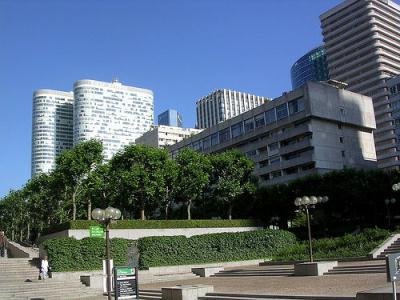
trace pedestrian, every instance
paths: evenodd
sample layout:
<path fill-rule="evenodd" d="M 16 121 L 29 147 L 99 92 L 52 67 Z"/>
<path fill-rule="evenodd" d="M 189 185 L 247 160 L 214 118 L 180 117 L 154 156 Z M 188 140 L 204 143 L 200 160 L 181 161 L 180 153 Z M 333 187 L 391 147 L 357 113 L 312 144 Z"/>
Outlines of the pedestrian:
<path fill-rule="evenodd" d="M 49 265 L 48 258 L 49 257 L 45 256 L 44 257 L 41 261 L 39 276 L 39 279 L 46 280 L 44 279 L 49 278 Z"/>
<path fill-rule="evenodd" d="M 6 236 L 5 235 L 4 231 L 0 231 L 0 256 L 2 257 L 6 256 L 6 252 L 8 241 Z"/>

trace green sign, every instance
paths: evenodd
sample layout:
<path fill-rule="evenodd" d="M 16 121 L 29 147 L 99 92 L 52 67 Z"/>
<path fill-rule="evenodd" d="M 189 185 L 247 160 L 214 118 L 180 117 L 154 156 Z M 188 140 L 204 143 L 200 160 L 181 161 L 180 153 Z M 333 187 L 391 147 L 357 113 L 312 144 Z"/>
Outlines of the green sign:
<path fill-rule="evenodd" d="M 89 235 L 91 238 L 94 237 L 99 238 L 103 238 L 104 236 L 104 230 L 102 226 L 90 226 L 89 229 Z"/>
<path fill-rule="evenodd" d="M 135 268 L 123 267 L 115 267 L 117 274 L 117 276 L 134 275 L 135 275 Z"/>

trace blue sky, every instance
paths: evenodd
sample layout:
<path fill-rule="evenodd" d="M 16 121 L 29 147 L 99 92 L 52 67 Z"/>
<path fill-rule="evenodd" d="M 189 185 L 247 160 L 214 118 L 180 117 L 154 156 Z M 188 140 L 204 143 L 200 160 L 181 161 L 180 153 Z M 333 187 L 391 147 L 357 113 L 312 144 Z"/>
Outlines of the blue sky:
<path fill-rule="evenodd" d="M 151 89 L 155 95 L 155 115 L 169 108 L 176 108 L 183 116 L 185 128 L 195 125 L 195 101 L 205 95 L 218 88 L 227 88 L 274 98 L 291 89 L 289 68 L 301 56 L 312 48 L 322 44 L 319 15 L 342 1 L 339 0 L 111 0 L 20 0 L 0 0 L 0 160 L 0 198 L 11 189 L 19 189 L 30 177 L 31 149 L 32 94 L 35 89 L 45 88 L 71 91 L 74 80 L 91 79 L 107 81 L 117 78 L 124 84 Z"/>

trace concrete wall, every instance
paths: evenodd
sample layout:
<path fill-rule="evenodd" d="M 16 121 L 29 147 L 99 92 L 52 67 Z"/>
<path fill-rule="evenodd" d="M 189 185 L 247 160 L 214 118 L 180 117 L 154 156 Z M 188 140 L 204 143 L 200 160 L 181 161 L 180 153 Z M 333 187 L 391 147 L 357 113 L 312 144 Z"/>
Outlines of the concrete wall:
<path fill-rule="evenodd" d="M 156 236 L 173 236 L 182 235 L 188 237 L 196 235 L 209 234 L 214 233 L 233 232 L 237 232 L 250 231 L 262 229 L 262 227 L 223 227 L 219 228 L 180 228 L 158 229 L 110 229 L 110 238 L 123 238 L 132 240 L 136 240 L 143 237 Z M 41 243 L 45 240 L 50 238 L 61 237 L 73 237 L 77 239 L 81 239 L 89 236 L 89 229 L 82 230 L 67 230 L 47 235 L 41 237 L 39 243 Z"/>

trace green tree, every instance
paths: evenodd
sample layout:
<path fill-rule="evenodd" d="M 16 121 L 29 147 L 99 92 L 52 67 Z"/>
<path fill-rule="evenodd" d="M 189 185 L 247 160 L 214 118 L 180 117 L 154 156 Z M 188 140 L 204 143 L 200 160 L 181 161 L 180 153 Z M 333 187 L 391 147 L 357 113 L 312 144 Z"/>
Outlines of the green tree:
<path fill-rule="evenodd" d="M 56 170 L 62 177 L 62 179 L 66 187 L 66 190 L 70 190 L 72 203 L 72 219 L 76 221 L 77 211 L 77 198 L 82 191 L 84 184 L 83 184 L 87 179 L 90 173 L 95 167 L 97 165 L 101 164 L 103 159 L 102 153 L 103 149 L 101 142 L 96 140 L 91 140 L 77 144 L 71 149 L 63 152 L 56 158 Z M 90 203 L 87 203 L 89 210 Z M 90 218 L 90 213 L 88 213 L 88 218 Z"/>
<path fill-rule="evenodd" d="M 174 160 L 168 159 L 165 163 L 162 170 L 163 174 L 164 182 L 163 191 L 162 204 L 164 208 L 165 218 L 166 219 L 168 219 L 169 213 L 169 209 L 172 203 L 176 193 L 177 182 L 178 176 L 178 171 L 179 171 L 177 162 Z"/>
<path fill-rule="evenodd" d="M 232 209 L 233 203 L 237 198 L 240 195 L 247 191 L 254 191 L 255 189 L 254 181 L 252 177 L 252 173 L 254 169 L 254 163 L 238 151 L 236 149 L 218 154 L 211 155 L 212 170 L 213 168 L 211 183 L 213 193 L 216 197 L 218 199 L 228 206 L 228 218 L 232 220 Z"/>
<path fill-rule="evenodd" d="M 111 161 L 111 167 L 116 173 L 120 196 L 128 200 L 128 204 L 138 206 L 140 213 L 140 218 L 144 221 L 146 207 L 150 210 L 161 203 L 160 197 L 164 188 L 164 183 L 163 168 L 168 159 L 168 154 L 166 150 L 143 145 L 131 145 L 126 147 L 123 151 L 116 154 Z"/>
<path fill-rule="evenodd" d="M 177 155 L 176 161 L 179 165 L 177 180 L 177 193 L 179 197 L 178 201 L 185 203 L 187 208 L 187 219 L 191 220 L 191 206 L 196 200 L 200 199 L 203 192 L 209 182 L 210 174 L 212 168 L 209 157 L 190 149 L 184 149 Z"/>

